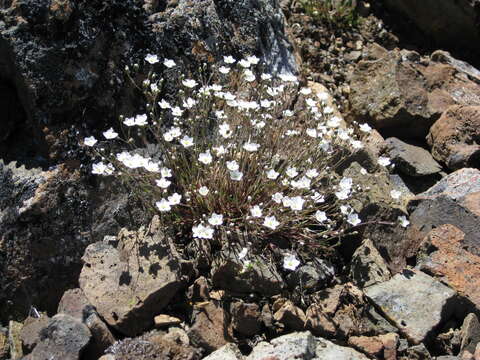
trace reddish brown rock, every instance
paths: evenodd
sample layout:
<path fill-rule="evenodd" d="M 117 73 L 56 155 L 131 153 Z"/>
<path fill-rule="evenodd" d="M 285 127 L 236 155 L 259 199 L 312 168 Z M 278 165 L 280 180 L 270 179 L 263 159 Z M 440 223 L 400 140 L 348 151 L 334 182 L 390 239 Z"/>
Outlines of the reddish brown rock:
<path fill-rule="evenodd" d="M 306 320 L 306 316 L 302 309 L 296 306 L 290 301 L 286 301 L 274 314 L 274 319 L 282 324 L 287 328 L 293 330 L 299 331 L 304 329 Z"/>
<path fill-rule="evenodd" d="M 375 336 L 353 336 L 348 339 L 348 343 L 355 348 L 360 351 L 372 357 L 377 358 L 388 360 L 396 360 L 396 349 L 399 337 L 396 333 L 390 333 L 385 335 Z"/>
<path fill-rule="evenodd" d="M 258 304 L 250 303 L 237 302 L 232 304 L 231 309 L 232 320 L 233 328 L 240 333 L 247 336 L 252 336 L 260 332 L 261 326 L 260 328 L 261 323 L 260 318 L 261 316 Z"/>
<path fill-rule="evenodd" d="M 62 297 L 58 306 L 57 313 L 62 313 L 67 314 L 80 320 L 82 320 L 83 316 L 83 311 L 85 307 L 89 305 L 88 299 L 85 296 L 80 288 L 74 288 L 66 291 Z"/>
<path fill-rule="evenodd" d="M 476 167 L 480 162 L 480 106 L 450 106 L 434 124 L 431 128 L 426 140 L 432 148 L 432 154 L 436 160 L 443 162 L 451 169 L 458 169 L 462 167 Z"/>
<path fill-rule="evenodd" d="M 328 315 L 322 311 L 321 307 L 317 304 L 312 304 L 306 311 L 306 317 L 305 328 L 311 331 L 314 335 L 318 336 L 327 337 L 334 337 L 336 333 L 336 326 Z"/>
<path fill-rule="evenodd" d="M 480 308 L 480 256 L 475 255 L 465 249 L 464 239 L 466 234 L 453 225 L 447 224 L 439 227 L 431 231 L 425 239 L 423 246 L 428 255 L 420 256 L 420 268 L 425 271 L 437 277 L 461 294 L 469 299 Z"/>
<path fill-rule="evenodd" d="M 209 351 L 213 351 L 223 346 L 229 342 L 233 342 L 232 335 L 232 327 L 230 321 L 229 316 L 221 306 L 209 301 L 206 305 L 196 308 L 193 326 L 189 329 L 188 334 L 193 344 Z"/>

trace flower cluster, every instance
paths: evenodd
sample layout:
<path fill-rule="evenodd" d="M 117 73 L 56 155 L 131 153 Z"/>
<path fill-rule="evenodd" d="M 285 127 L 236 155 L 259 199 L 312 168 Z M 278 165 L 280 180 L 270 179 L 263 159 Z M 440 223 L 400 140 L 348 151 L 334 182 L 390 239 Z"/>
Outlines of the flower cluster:
<path fill-rule="evenodd" d="M 121 138 L 112 127 L 104 132 L 104 142 L 113 141 L 126 146 L 124 150 L 110 153 L 98 151 L 103 160 L 93 164 L 92 173 L 102 175 L 124 175 L 125 180 L 161 217 L 167 224 L 177 227 L 193 238 L 212 239 L 221 232 L 245 231 L 260 240 L 278 236 L 305 243 L 338 236 L 352 227 L 358 226 L 362 220 L 349 204 L 359 190 L 351 178 L 337 176 L 334 167 L 340 153 L 345 155 L 363 146 L 352 128 L 347 127 L 328 102 L 329 96 L 325 92 L 315 93 L 308 87 L 299 88 L 300 98 L 294 103 L 293 93 L 298 93 L 299 81 L 293 74 L 274 75 L 257 71 L 260 60 L 254 56 L 239 60 L 226 56 L 213 72 L 210 84 L 186 77 L 180 78 L 178 86 L 181 90 L 176 98 L 167 98 L 162 89 L 164 83 L 152 70 L 143 85 L 146 101 L 145 112 L 121 119 L 118 131 L 125 135 Z M 176 66 L 174 60 L 149 55 L 144 59 L 151 66 L 163 66 L 167 72 Z M 146 142 L 158 145 L 158 154 L 147 156 L 134 145 Z M 300 264 L 294 255 L 284 258 L 286 269 L 294 269 Z M 97 148 L 98 139 L 90 137 L 84 139 L 84 145 Z M 360 132 L 368 132 L 372 129 L 366 123 L 359 126 Z M 388 167 L 390 159 L 380 158 L 379 163 Z M 397 200 L 402 194 L 392 190 L 391 196 Z M 398 218 L 403 227 L 409 221 Z"/>

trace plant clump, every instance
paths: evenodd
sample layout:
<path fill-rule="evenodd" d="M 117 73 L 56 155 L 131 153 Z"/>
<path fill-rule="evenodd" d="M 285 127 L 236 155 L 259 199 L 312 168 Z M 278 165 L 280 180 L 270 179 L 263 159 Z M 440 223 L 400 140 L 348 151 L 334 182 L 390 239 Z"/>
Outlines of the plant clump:
<path fill-rule="evenodd" d="M 311 16 L 316 21 L 321 22 L 333 27 L 354 27 L 358 25 L 359 17 L 356 10 L 356 0 L 300 0 L 299 3 L 307 15 Z"/>
<path fill-rule="evenodd" d="M 83 144 L 92 148 L 98 159 L 92 166 L 92 174 L 119 177 L 154 213 L 159 215 L 163 224 L 185 239 L 199 239 L 206 241 L 217 241 L 228 237 L 222 235 L 238 232 L 246 234 L 253 242 L 252 246 L 261 249 L 275 239 L 290 241 L 291 246 L 310 245 L 319 247 L 329 239 L 338 239 L 361 224 L 361 218 L 348 203 L 363 189 L 350 178 L 339 176 L 334 170 L 351 152 L 364 146 L 352 128 L 347 128 L 331 106 L 327 105 L 328 94 L 324 93 L 313 93 L 310 88 L 300 87 L 297 77 L 291 74 L 272 75 L 261 71 L 259 60 L 254 55 L 238 61 L 227 55 L 220 64 L 214 65 L 208 77 L 201 79 L 182 77 L 177 79 L 178 96 L 167 98 L 162 95 L 170 71 L 175 71 L 175 60 L 164 59 L 162 64 L 156 55 L 147 55 L 145 66 L 150 68 L 145 80 L 138 86 L 145 97 L 147 112 L 121 118 L 117 129 L 110 128 L 103 133 L 104 140 L 97 140 L 92 136 L 84 139 Z M 290 256 L 284 267 L 291 270 L 300 264 Z M 162 79 L 152 69 L 159 65 L 164 67 Z M 370 128 L 365 124 L 359 127 L 359 132 L 368 132 Z M 134 80 L 129 68 L 128 75 Z"/>

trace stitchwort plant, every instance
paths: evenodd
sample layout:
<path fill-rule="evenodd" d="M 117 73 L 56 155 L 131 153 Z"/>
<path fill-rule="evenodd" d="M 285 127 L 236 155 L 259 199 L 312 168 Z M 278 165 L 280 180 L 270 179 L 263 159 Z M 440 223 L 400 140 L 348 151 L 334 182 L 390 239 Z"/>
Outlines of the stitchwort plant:
<path fill-rule="evenodd" d="M 165 226 L 172 227 L 186 239 L 213 241 L 226 238 L 220 235 L 240 231 L 256 241 L 253 246 L 262 248 L 276 237 L 289 241 L 292 248 L 301 245 L 321 246 L 328 239 L 339 238 L 361 224 L 361 219 L 349 204 L 359 190 L 350 178 L 340 177 L 334 171 L 339 161 L 363 145 L 351 128 L 347 128 L 328 103 L 327 93 L 313 93 L 310 88 L 300 88 L 297 78 L 290 74 L 274 76 L 268 73 L 262 73 L 259 58 L 252 56 L 239 60 L 227 55 L 215 66 L 208 77 L 194 79 L 187 76 L 180 77 L 175 85 L 179 90 L 176 97 L 165 98 L 163 90 L 169 78 L 169 71 L 175 71 L 175 61 L 148 54 L 144 61 L 149 74 L 138 87 L 144 95 L 147 111 L 120 118 L 119 127 L 106 129 L 103 133 L 103 139 L 84 138 L 83 145 L 90 147 L 100 161 L 93 163 L 92 174 L 119 177 L 154 213 L 158 214 Z M 286 254 L 284 261 L 285 270 L 294 270 L 301 263 L 294 255 Z M 152 69 L 156 66 L 164 66 L 164 78 L 160 78 Z M 367 124 L 360 125 L 360 133 L 371 131 Z M 134 75 L 127 67 L 127 73 L 133 81 Z M 241 251 L 244 258 L 249 249 L 245 248 Z M 145 148 L 155 149 L 146 155 Z"/>

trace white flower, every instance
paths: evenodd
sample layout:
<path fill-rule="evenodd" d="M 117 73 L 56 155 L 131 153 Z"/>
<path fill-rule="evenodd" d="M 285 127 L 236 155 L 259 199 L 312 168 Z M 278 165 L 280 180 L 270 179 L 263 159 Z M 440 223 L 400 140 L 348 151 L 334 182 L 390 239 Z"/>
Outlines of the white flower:
<path fill-rule="evenodd" d="M 104 137 L 107 139 L 113 139 L 117 137 L 118 137 L 118 133 L 117 133 L 112 129 L 114 128 L 111 128 L 104 132 L 103 133 Z"/>
<path fill-rule="evenodd" d="M 224 122 L 219 126 L 219 132 L 222 137 L 227 138 L 231 137 L 232 133 L 233 133 L 230 129 L 230 127 L 228 123 Z"/>
<path fill-rule="evenodd" d="M 301 89 L 300 92 L 300 93 L 304 95 L 308 95 L 311 94 L 312 90 L 309 88 L 305 87 Z"/>
<path fill-rule="evenodd" d="M 289 117 L 290 117 L 294 115 L 294 112 L 290 110 L 284 110 L 282 114 L 284 115 L 282 116 Z"/>
<path fill-rule="evenodd" d="M 257 65 L 260 59 L 258 57 L 254 56 L 248 56 L 246 60 L 251 64 L 256 65 Z"/>
<path fill-rule="evenodd" d="M 265 99 L 260 101 L 260 106 L 264 108 L 270 108 L 274 103 L 274 101 L 270 101 L 270 100 Z"/>
<path fill-rule="evenodd" d="M 277 203 L 279 204 L 282 203 L 283 198 L 283 194 L 278 192 L 273 195 L 272 196 L 272 200 Z"/>
<path fill-rule="evenodd" d="M 277 76 L 283 81 L 286 82 L 297 82 L 298 80 L 296 76 L 292 74 L 281 74 Z"/>
<path fill-rule="evenodd" d="M 361 174 L 364 175 L 368 174 L 368 171 L 364 168 L 362 167 L 360 171 Z"/>
<path fill-rule="evenodd" d="M 347 222 L 354 226 L 355 226 L 361 223 L 361 221 L 358 215 L 359 214 L 354 213 L 350 213 L 347 218 Z"/>
<path fill-rule="evenodd" d="M 109 164 L 107 165 L 102 162 L 100 162 L 92 164 L 92 174 L 101 175 L 111 175 L 114 171 L 113 165 L 111 164 Z"/>
<path fill-rule="evenodd" d="M 390 191 L 390 195 L 393 199 L 397 200 L 401 197 L 402 193 L 401 191 L 395 190 L 392 190 Z"/>
<path fill-rule="evenodd" d="M 157 93 L 159 90 L 158 85 L 156 84 L 152 84 L 151 83 L 150 88 L 153 93 Z"/>
<path fill-rule="evenodd" d="M 241 181 L 241 180 L 243 177 L 243 173 L 239 171 L 230 171 L 230 176 L 231 180 L 237 181 Z"/>
<path fill-rule="evenodd" d="M 272 75 L 267 73 L 262 73 L 261 75 L 261 79 L 265 81 L 272 79 Z"/>
<path fill-rule="evenodd" d="M 301 196 L 290 197 L 290 208 L 295 211 L 299 211 L 303 209 L 303 205 L 305 201 Z"/>
<path fill-rule="evenodd" d="M 167 212 L 171 210 L 171 206 L 168 200 L 164 199 L 160 200 L 162 201 L 156 202 L 156 205 L 159 211 L 163 212 Z"/>
<path fill-rule="evenodd" d="M 246 81 L 249 82 L 255 81 L 255 76 L 251 70 L 247 69 L 244 72 L 244 76 Z"/>
<path fill-rule="evenodd" d="M 317 170 L 318 169 L 310 169 L 306 171 L 305 175 L 310 178 L 312 179 L 313 178 L 317 177 L 319 174 Z"/>
<path fill-rule="evenodd" d="M 182 115 L 183 114 L 183 110 L 179 107 L 178 106 L 176 107 L 171 108 L 172 114 L 174 116 L 178 117 Z"/>
<path fill-rule="evenodd" d="M 276 220 L 275 216 L 269 216 L 265 217 L 263 225 L 273 230 L 274 230 L 281 224 Z"/>
<path fill-rule="evenodd" d="M 205 186 L 201 186 L 203 187 L 200 187 L 198 191 L 200 195 L 205 196 L 209 193 L 209 189 Z"/>
<path fill-rule="evenodd" d="M 310 98 L 307 98 L 305 101 L 307 105 L 307 106 L 311 107 L 315 107 L 317 105 L 316 101 Z"/>
<path fill-rule="evenodd" d="M 163 177 L 159 180 L 155 180 L 157 186 L 161 188 L 165 189 L 169 187 L 171 183 L 171 181 L 167 180 L 167 179 Z"/>
<path fill-rule="evenodd" d="M 145 114 L 140 114 L 135 117 L 135 125 L 140 126 L 148 125 L 147 124 L 147 115 Z"/>
<path fill-rule="evenodd" d="M 329 97 L 328 93 L 324 92 L 319 92 L 321 93 L 317 93 L 317 96 L 319 100 L 323 102 L 327 101 Z"/>
<path fill-rule="evenodd" d="M 339 187 L 342 189 L 346 189 L 350 190 L 353 184 L 353 182 L 352 178 L 350 178 L 344 177 L 344 179 L 343 177 L 339 183 Z"/>
<path fill-rule="evenodd" d="M 230 72 L 230 68 L 229 67 L 221 66 L 219 68 L 219 72 L 223 74 L 228 74 Z"/>
<path fill-rule="evenodd" d="M 401 226 L 406 228 L 410 223 L 407 219 L 406 216 L 398 216 L 398 220 Z"/>
<path fill-rule="evenodd" d="M 136 125 L 135 120 L 135 118 L 133 117 L 129 117 L 131 118 L 126 118 L 123 122 L 125 125 L 130 127 Z"/>
<path fill-rule="evenodd" d="M 328 217 L 327 217 L 325 212 L 318 210 L 317 210 L 315 214 L 315 217 L 318 222 L 322 223 L 328 220 Z"/>
<path fill-rule="evenodd" d="M 165 141 L 169 142 L 173 141 L 174 138 L 172 133 L 169 131 L 165 133 L 164 132 L 163 137 Z"/>
<path fill-rule="evenodd" d="M 306 131 L 306 134 L 311 137 L 314 138 L 318 137 L 317 136 L 317 132 L 316 129 L 310 128 L 309 127 Z"/>
<path fill-rule="evenodd" d="M 224 146 L 221 146 L 217 147 L 213 147 L 213 150 L 218 157 L 219 157 L 225 154 L 227 151 Z"/>
<path fill-rule="evenodd" d="M 246 257 L 246 256 L 248 252 L 248 248 L 245 247 L 243 248 L 242 249 L 238 255 L 238 257 L 240 260 Z"/>
<path fill-rule="evenodd" d="M 323 195 L 317 192 L 313 192 L 315 193 L 310 197 L 315 203 L 321 203 L 325 202 L 325 199 Z"/>
<path fill-rule="evenodd" d="M 210 224 L 213 226 L 222 225 L 223 221 L 223 216 L 224 215 L 220 214 L 213 213 L 208 220 L 209 224 Z"/>
<path fill-rule="evenodd" d="M 97 142 L 97 140 L 92 136 L 88 137 L 84 139 L 84 144 L 87 146 L 94 146 Z"/>
<path fill-rule="evenodd" d="M 181 145 L 185 147 L 186 148 L 190 147 L 194 145 L 193 138 L 186 135 L 180 140 Z"/>
<path fill-rule="evenodd" d="M 368 125 L 370 124 L 364 123 L 359 126 L 360 131 L 365 132 L 367 133 L 371 131 L 373 129 Z"/>
<path fill-rule="evenodd" d="M 348 198 L 350 194 L 350 189 L 342 189 L 342 190 L 335 192 L 336 197 L 340 200 L 344 200 Z"/>
<path fill-rule="evenodd" d="M 341 121 L 340 117 L 334 116 L 332 118 L 327 121 L 327 126 L 332 127 L 330 128 L 335 128 L 339 126 Z"/>
<path fill-rule="evenodd" d="M 331 114 L 335 111 L 334 110 L 332 107 L 328 106 L 327 106 L 323 109 L 323 113 L 326 114 Z"/>
<path fill-rule="evenodd" d="M 279 175 L 280 174 L 273 169 L 269 169 L 271 170 L 267 171 L 267 178 L 272 180 L 276 180 L 278 177 Z"/>
<path fill-rule="evenodd" d="M 205 226 L 201 224 L 197 225 L 199 226 L 193 226 L 192 229 L 193 237 L 195 238 L 212 239 L 213 237 L 214 229 L 208 226 Z"/>
<path fill-rule="evenodd" d="M 350 206 L 346 205 L 341 205 L 340 208 L 341 213 L 345 215 L 348 215 L 351 211 L 351 210 Z"/>
<path fill-rule="evenodd" d="M 209 150 L 207 151 L 199 154 L 198 160 L 202 163 L 206 165 L 210 164 L 212 161 L 212 157 Z"/>
<path fill-rule="evenodd" d="M 183 196 L 177 193 L 175 193 L 168 197 L 168 201 L 171 206 L 180 204 L 180 202 L 182 197 Z"/>
<path fill-rule="evenodd" d="M 358 140 L 351 140 L 350 142 L 353 148 L 356 149 L 362 149 L 364 147 L 362 142 Z"/>
<path fill-rule="evenodd" d="M 164 177 L 172 177 L 172 173 L 171 169 L 164 167 L 161 170 L 161 176 Z"/>
<path fill-rule="evenodd" d="M 171 105 L 166 100 L 162 99 L 158 104 L 162 109 L 167 109 L 171 108 Z"/>
<path fill-rule="evenodd" d="M 298 172 L 295 167 L 288 167 L 286 171 L 286 175 L 291 178 L 293 178 L 297 176 L 298 174 Z"/>
<path fill-rule="evenodd" d="M 154 172 L 156 173 L 160 171 L 158 163 L 152 161 L 148 161 L 148 162 L 142 166 L 146 169 L 144 170 L 146 170 L 150 172 Z"/>
<path fill-rule="evenodd" d="M 233 171 L 237 171 L 239 168 L 239 164 L 234 160 L 230 161 L 227 161 L 226 164 L 228 170 Z"/>
<path fill-rule="evenodd" d="M 249 152 L 254 152 L 258 150 L 260 146 L 261 145 L 254 143 L 248 142 L 243 145 L 243 149 Z"/>
<path fill-rule="evenodd" d="M 232 64 L 236 62 L 236 60 L 231 56 L 224 56 L 224 58 L 223 58 L 225 63 L 230 64 Z"/>
<path fill-rule="evenodd" d="M 163 64 L 165 66 L 168 68 L 171 68 L 175 66 L 176 64 L 174 60 L 170 59 L 164 59 Z"/>
<path fill-rule="evenodd" d="M 238 63 L 241 67 L 245 68 L 249 68 L 251 64 L 250 63 L 248 60 L 244 59 L 240 60 Z"/>
<path fill-rule="evenodd" d="M 185 86 L 189 88 L 193 88 L 199 84 L 194 80 L 192 79 L 184 79 L 186 80 L 182 80 L 182 84 Z"/>
<path fill-rule="evenodd" d="M 304 176 L 299 180 L 297 181 L 293 180 L 291 181 L 291 185 L 293 188 L 300 189 L 309 189 L 311 185 L 311 181 L 308 177 Z"/>
<path fill-rule="evenodd" d="M 181 129 L 178 127 L 171 127 L 169 131 L 173 137 L 173 138 L 177 138 L 177 137 L 181 136 Z"/>
<path fill-rule="evenodd" d="M 387 167 L 385 166 L 387 166 L 391 164 L 391 162 L 389 158 L 387 157 L 379 157 L 377 162 L 378 162 L 379 165 Z"/>
<path fill-rule="evenodd" d="M 287 270 L 295 271 L 300 264 L 300 262 L 295 256 L 295 255 L 290 254 L 286 256 L 285 256 L 283 260 L 283 267 L 286 271 Z"/>
<path fill-rule="evenodd" d="M 145 60 L 149 63 L 153 65 L 154 64 L 159 62 L 158 56 L 156 55 L 151 54 L 147 54 L 145 58 Z"/>
<path fill-rule="evenodd" d="M 342 140 L 348 140 L 350 137 L 347 131 L 343 130 L 344 129 L 339 129 L 337 132 L 337 136 Z"/>
<path fill-rule="evenodd" d="M 183 102 L 183 107 L 189 109 L 193 107 L 196 103 L 196 101 L 190 97 L 188 98 L 184 101 Z"/>
<path fill-rule="evenodd" d="M 251 216 L 254 217 L 261 217 L 262 215 L 262 210 L 257 204 L 250 209 Z"/>

